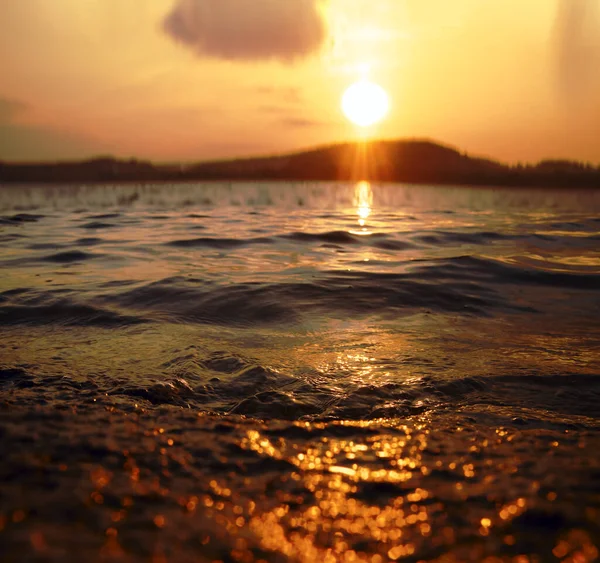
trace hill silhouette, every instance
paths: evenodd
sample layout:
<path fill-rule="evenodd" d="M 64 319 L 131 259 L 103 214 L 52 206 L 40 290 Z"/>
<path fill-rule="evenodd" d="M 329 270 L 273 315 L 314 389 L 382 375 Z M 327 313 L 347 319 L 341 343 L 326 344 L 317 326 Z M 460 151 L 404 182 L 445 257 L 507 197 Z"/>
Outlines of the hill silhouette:
<path fill-rule="evenodd" d="M 204 162 L 182 165 L 162 165 L 140 160 L 121 160 L 109 157 L 73 162 L 41 163 L 0 163 L 0 183 L 80 183 L 236 180 L 347 181 L 367 180 L 381 182 L 389 182 L 513 186 L 531 186 L 600 187 L 600 167 L 562 160 L 546 160 L 534 165 L 511 166 L 489 159 L 473 157 L 447 146 L 425 140 L 400 140 L 339 144 L 282 155 Z"/>

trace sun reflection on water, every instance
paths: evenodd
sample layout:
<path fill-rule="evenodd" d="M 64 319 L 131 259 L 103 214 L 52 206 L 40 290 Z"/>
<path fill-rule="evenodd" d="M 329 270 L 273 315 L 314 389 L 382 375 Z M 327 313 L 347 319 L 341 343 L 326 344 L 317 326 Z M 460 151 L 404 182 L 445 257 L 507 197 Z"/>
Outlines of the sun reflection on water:
<path fill-rule="evenodd" d="M 406 486 L 415 473 L 420 475 L 427 472 L 421 461 L 421 453 L 426 446 L 428 429 L 417 432 L 407 427 L 398 427 L 394 436 L 373 435 L 356 439 L 332 439 L 327 437 L 298 451 L 281 438 L 276 444 L 256 430 L 249 431 L 241 447 L 278 460 L 285 460 L 297 468 L 290 476 L 296 483 L 300 504 L 285 502 L 269 511 L 253 514 L 249 524 L 264 548 L 299 561 L 383 561 L 383 556 L 395 560 L 412 555 L 417 547 L 404 537 L 415 535 L 428 536 L 431 532 L 427 507 L 423 503 L 430 493 L 419 487 Z M 350 539 L 360 537 L 365 551 L 353 550 Z M 368 429 L 370 423 L 341 423 Z M 306 430 L 323 425 L 305 423 Z"/>
<path fill-rule="evenodd" d="M 356 207 L 356 212 L 358 216 L 358 223 L 362 230 L 362 231 L 356 234 L 367 234 L 366 221 L 372 213 L 373 197 L 373 193 L 370 182 L 362 181 L 356 184 L 355 188 L 353 205 Z"/>

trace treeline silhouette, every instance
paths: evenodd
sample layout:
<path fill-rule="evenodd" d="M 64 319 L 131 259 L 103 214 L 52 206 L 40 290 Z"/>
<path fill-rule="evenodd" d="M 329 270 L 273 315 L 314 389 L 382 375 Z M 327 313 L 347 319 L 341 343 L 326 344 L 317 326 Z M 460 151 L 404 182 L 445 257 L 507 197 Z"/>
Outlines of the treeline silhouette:
<path fill-rule="evenodd" d="M 600 167 L 564 160 L 546 160 L 534 165 L 521 165 L 511 166 L 489 159 L 472 157 L 453 148 L 428 141 L 405 140 L 339 144 L 285 155 L 204 162 L 182 165 L 164 165 L 138 160 L 121 160 L 109 157 L 73 162 L 39 163 L 0 163 L 0 183 L 88 183 L 235 180 L 346 181 L 367 180 L 381 182 L 392 182 L 503 186 L 576 187 L 600 187 Z"/>

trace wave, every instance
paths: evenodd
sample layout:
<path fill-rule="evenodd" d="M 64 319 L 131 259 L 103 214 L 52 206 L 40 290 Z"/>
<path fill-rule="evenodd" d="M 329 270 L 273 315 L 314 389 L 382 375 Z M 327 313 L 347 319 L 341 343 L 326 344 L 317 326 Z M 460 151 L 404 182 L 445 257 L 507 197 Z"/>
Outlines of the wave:
<path fill-rule="evenodd" d="M 116 219 L 122 217 L 122 213 L 116 212 L 111 212 L 113 213 L 108 213 L 94 214 L 87 217 L 87 219 L 97 220 L 110 219 Z"/>
<path fill-rule="evenodd" d="M 312 282 L 278 283 L 243 283 L 220 285 L 203 280 L 178 277 L 168 278 L 139 287 L 127 292 L 104 296 L 103 302 L 114 307 L 146 313 L 151 318 L 153 313 L 180 322 L 212 323 L 237 326 L 241 325 L 282 323 L 287 324 L 298 321 L 308 314 L 337 313 L 353 317 L 375 315 L 387 317 L 408 314 L 420 309 L 488 316 L 496 309 L 523 311 L 524 307 L 512 303 L 493 290 L 476 283 L 436 284 L 424 282 L 419 276 L 403 274 L 380 274 L 369 272 L 332 272 Z"/>
<path fill-rule="evenodd" d="M 490 259 L 462 256 L 404 263 L 401 273 L 384 273 L 355 269 L 351 271 L 327 270 L 289 282 L 283 276 L 279 281 L 236 283 L 181 276 L 170 277 L 154 282 L 143 284 L 131 289 L 87 297 L 89 306 L 104 306 L 127 313 L 142 314 L 149 320 L 158 319 L 162 321 L 217 324 L 234 326 L 258 324 L 265 325 L 276 323 L 290 324 L 300 321 L 308 315 L 339 314 L 350 317 L 378 316 L 382 318 L 391 318 L 424 310 L 486 317 L 513 312 L 537 312 L 533 305 L 517 301 L 501 287 L 508 285 L 521 289 L 528 286 L 591 290 L 600 288 L 600 274 L 575 272 L 552 272 Z M 42 256 L 34 259 L 59 264 L 88 262 L 102 256 L 74 250 Z M 202 239 L 194 244 L 215 248 L 228 248 Z"/>
<path fill-rule="evenodd" d="M 442 412 L 448 409 L 474 417 L 503 417 L 513 424 L 522 427 L 545 423 L 573 427 L 600 424 L 600 374 L 536 374 L 532 373 L 460 377 L 428 376 L 409 378 L 403 383 L 376 385 L 332 386 L 326 380 L 285 373 L 221 351 L 191 362 L 186 358 L 186 374 L 175 374 L 179 358 L 171 361 L 162 379 L 142 383 L 129 379 L 93 380 L 83 381 L 64 376 L 37 375 L 33 366 L 0 366 L 0 388 L 34 388 L 43 396 L 65 398 L 65 392 L 75 395 L 85 388 L 89 393 L 89 400 L 102 403 L 131 399 L 149 407 L 167 405 L 198 409 L 205 412 L 238 415 L 261 419 L 306 420 L 349 420 L 404 419 L 430 412 Z M 57 385 L 62 391 L 57 395 Z"/>
<path fill-rule="evenodd" d="M 83 237 L 85 238 L 80 238 L 75 240 L 73 244 L 75 245 L 82 246 L 95 246 L 101 244 L 105 242 L 104 239 L 103 239 L 96 237 Z"/>
<path fill-rule="evenodd" d="M 94 221 L 83 224 L 79 227 L 83 229 L 94 230 L 114 228 L 118 225 L 110 223 L 98 221 Z"/>
<path fill-rule="evenodd" d="M 71 250 L 46 256 L 39 258 L 39 260 L 56 263 L 63 264 L 67 264 L 79 262 L 83 262 L 88 260 L 93 259 L 98 257 L 98 255 L 75 250 Z"/>
<path fill-rule="evenodd" d="M 0 225 L 11 225 L 25 223 L 34 223 L 39 221 L 45 217 L 45 215 L 37 214 L 23 213 L 19 213 L 11 216 L 4 216 L 0 217 Z"/>
<path fill-rule="evenodd" d="M 204 278 L 177 276 L 139 285 L 131 290 L 77 297 L 77 301 L 91 307 L 106 307 L 124 314 L 142 315 L 149 321 L 157 319 L 180 323 L 203 323 L 235 326 L 289 324 L 299 322 L 313 315 L 333 314 L 356 318 L 366 317 L 393 318 L 421 311 L 488 317 L 508 313 L 540 311 L 532 300 L 515 299 L 516 292 L 532 287 L 592 291 L 600 287 L 600 272 L 572 267 L 568 272 L 560 263 L 555 271 L 551 270 L 547 261 L 540 264 L 530 261 L 520 262 L 514 258 L 495 258 L 471 256 L 459 256 L 437 259 L 395 261 L 397 272 L 383 271 L 375 260 L 369 270 L 361 269 L 360 262 L 353 261 L 354 269 L 309 270 L 290 279 L 283 274 L 271 276 L 269 281 L 235 282 L 231 280 L 213 281 L 211 277 Z M 75 249 L 65 250 L 59 252 L 12 259 L 24 265 L 46 262 L 61 265 L 88 263 L 107 256 Z M 177 248 L 234 250 L 246 244 L 270 244 L 269 238 L 247 240 L 199 238 L 174 241 L 167 244 Z M 95 246 L 103 243 L 102 238 L 77 239 L 78 246 Z M 319 240 L 340 241 L 341 237 L 327 235 Z M 35 249 L 57 248 L 44 246 L 52 243 L 38 243 Z M 515 291 L 506 291 L 505 286 L 511 286 Z M 378 244 L 386 241 L 380 237 Z"/>
<path fill-rule="evenodd" d="M 148 322 L 140 317 L 130 315 L 103 308 L 87 303 L 81 303 L 71 297 L 69 290 L 35 291 L 25 288 L 18 288 L 0 293 L 0 327 L 24 325 L 32 327 L 49 325 L 116 328 L 122 326 L 128 326 Z"/>
<path fill-rule="evenodd" d="M 529 285 L 550 286 L 560 288 L 593 289 L 600 287 L 600 273 L 551 271 L 552 264 L 547 261 L 537 263 L 530 260 L 519 263 L 518 259 L 493 259 L 464 255 L 451 258 L 437 260 L 433 264 L 428 261 L 416 262 L 413 272 L 423 279 L 446 280 L 468 280 L 487 283 L 491 286 L 511 284 L 516 285 Z"/>
<path fill-rule="evenodd" d="M 203 248 L 226 249 L 238 248 L 244 246 L 255 244 L 268 244 L 272 242 L 269 238 L 240 239 L 226 238 L 219 238 L 199 237 L 201 238 L 174 240 L 166 243 L 164 245 L 179 248 Z"/>
<path fill-rule="evenodd" d="M 343 245 L 344 244 L 357 244 L 361 238 L 346 231 L 329 231 L 331 232 L 320 233 L 294 232 L 280 236 L 281 239 L 292 240 L 296 242 L 306 242 L 310 243 L 317 242 Z"/>

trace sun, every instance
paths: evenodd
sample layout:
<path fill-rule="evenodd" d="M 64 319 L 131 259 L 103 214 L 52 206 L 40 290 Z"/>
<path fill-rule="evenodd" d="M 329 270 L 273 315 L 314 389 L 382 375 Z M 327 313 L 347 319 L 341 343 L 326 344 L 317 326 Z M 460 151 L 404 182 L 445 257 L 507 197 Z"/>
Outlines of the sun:
<path fill-rule="evenodd" d="M 389 110 L 389 97 L 385 90 L 379 85 L 367 80 L 361 80 L 350 85 L 343 94 L 341 103 L 343 112 L 350 121 L 361 127 L 368 127 L 378 122 L 385 117 Z"/>

